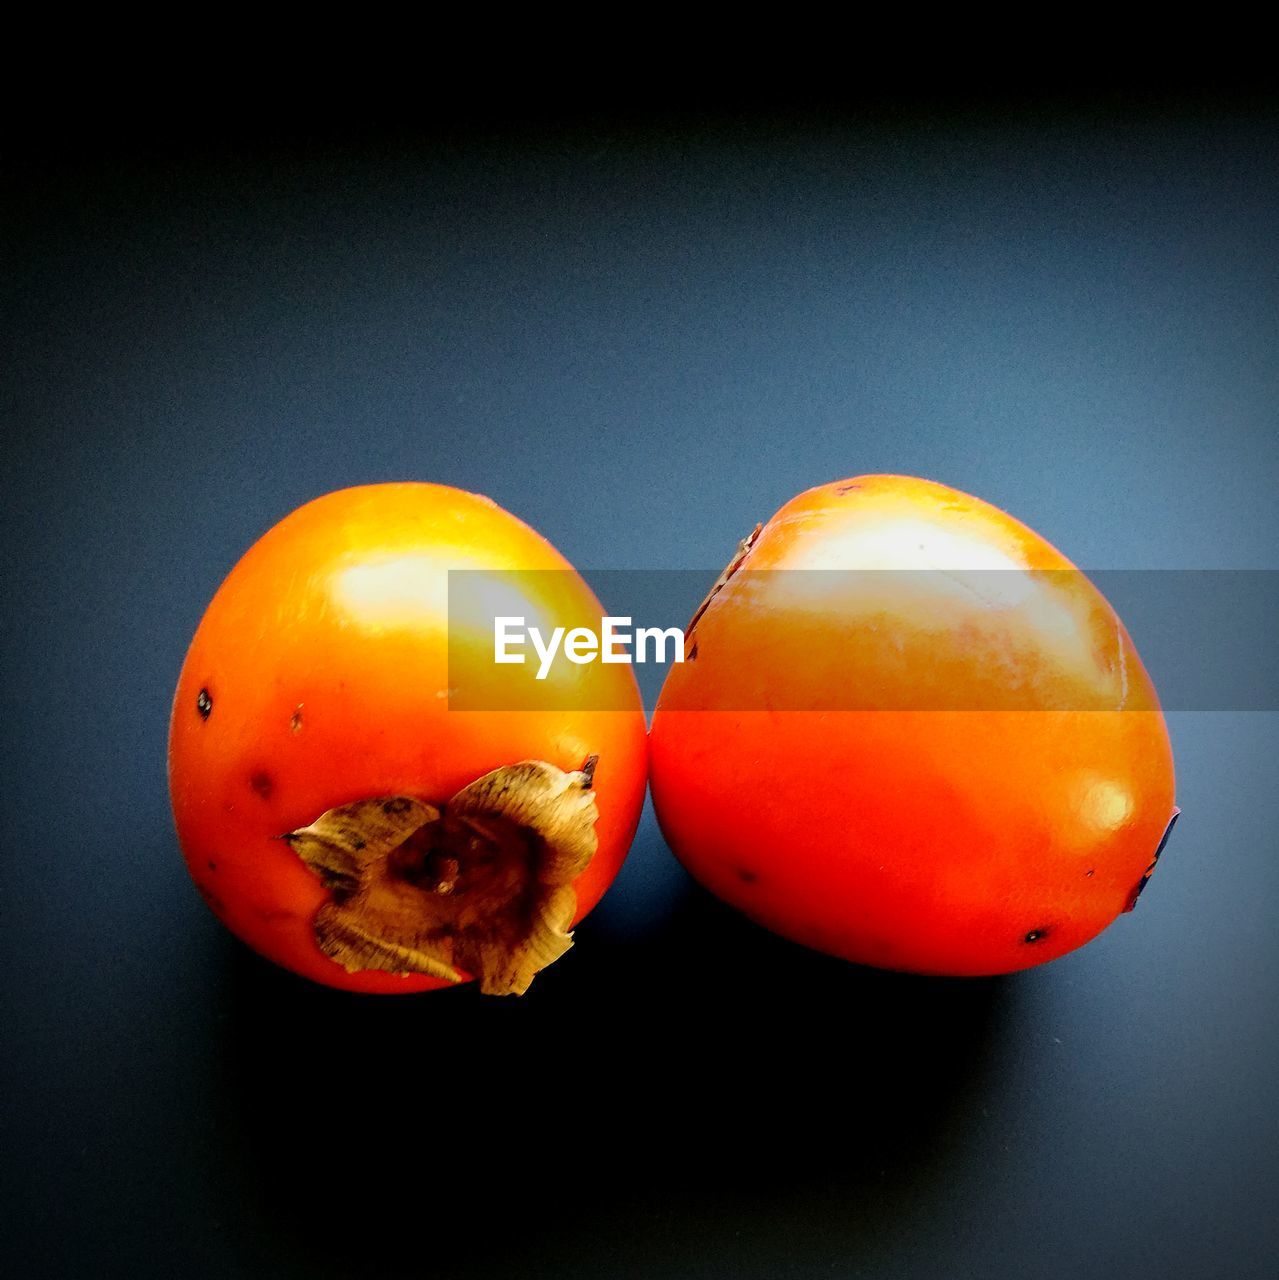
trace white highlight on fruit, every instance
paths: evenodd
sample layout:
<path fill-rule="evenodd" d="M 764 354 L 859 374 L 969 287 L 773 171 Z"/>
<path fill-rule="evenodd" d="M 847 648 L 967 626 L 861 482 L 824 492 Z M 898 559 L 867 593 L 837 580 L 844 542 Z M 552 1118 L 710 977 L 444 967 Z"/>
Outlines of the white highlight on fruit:
<path fill-rule="evenodd" d="M 1092 775 L 1085 780 L 1081 807 L 1084 820 L 1097 831 L 1108 832 L 1118 830 L 1130 817 L 1134 809 L 1133 799 L 1128 790 L 1113 780 Z"/>

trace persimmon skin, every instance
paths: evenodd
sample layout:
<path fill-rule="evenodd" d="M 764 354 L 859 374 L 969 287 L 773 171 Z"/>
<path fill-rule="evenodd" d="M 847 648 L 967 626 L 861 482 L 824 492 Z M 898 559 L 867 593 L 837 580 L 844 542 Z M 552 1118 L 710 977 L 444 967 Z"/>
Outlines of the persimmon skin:
<path fill-rule="evenodd" d="M 196 631 L 178 681 L 169 730 L 169 785 L 176 828 L 190 874 L 207 903 L 232 932 L 269 960 L 317 982 L 356 992 L 411 993 L 452 985 L 430 975 L 346 970 L 318 949 L 311 923 L 329 893 L 280 836 L 306 825 L 331 808 L 373 796 L 408 795 L 438 803 L 498 766 L 536 758 L 571 772 L 596 754 L 597 852 L 576 882 L 577 922 L 596 904 L 619 870 L 637 825 L 646 783 L 645 722 L 638 690 L 629 666 L 597 664 L 572 670 L 583 687 L 582 710 L 465 711 L 449 709 L 446 575 L 450 568 L 510 572 L 532 615 L 599 610 L 594 598 L 567 560 L 537 533 L 487 498 L 441 485 L 405 483 L 356 487 L 317 498 L 288 515 L 248 550 L 215 594 Z"/>
<path fill-rule="evenodd" d="M 874 475 L 824 485 L 796 496 L 765 525 L 738 571 L 709 602 L 694 631 L 696 658 L 670 670 L 649 735 L 651 783 L 659 826 L 686 869 L 714 894 L 782 936 L 837 956 L 881 968 L 940 975 L 991 975 L 1029 968 L 1082 946 L 1131 906 L 1175 810 L 1173 755 L 1155 690 L 1122 624 L 1092 584 L 1075 567 L 1040 536 L 998 508 L 940 484 L 910 477 Z M 854 583 L 835 610 L 790 609 L 758 571 L 834 569 L 991 568 L 1017 572 L 1034 609 L 1002 615 L 968 592 L 942 593 L 921 613 L 911 574 L 885 575 L 881 592 L 865 601 Z M 832 710 L 831 688 L 854 681 L 859 698 Z M 1045 609 L 1072 621 L 1058 630 L 1029 625 Z M 1001 681 L 1019 687 L 1019 702 L 1001 703 Z"/>

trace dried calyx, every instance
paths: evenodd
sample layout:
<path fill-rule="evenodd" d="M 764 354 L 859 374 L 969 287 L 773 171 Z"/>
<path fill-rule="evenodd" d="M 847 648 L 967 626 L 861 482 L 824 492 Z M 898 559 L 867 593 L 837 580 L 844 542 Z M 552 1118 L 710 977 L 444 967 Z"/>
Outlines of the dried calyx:
<path fill-rule="evenodd" d="M 488 772 L 440 806 L 406 796 L 374 797 L 327 811 L 310 825 L 282 836 L 332 893 L 316 915 L 313 928 L 320 948 L 349 971 L 375 969 L 398 973 L 424 973 L 456 982 L 473 975 L 488 994 L 523 994 L 537 972 L 569 950 L 576 899 L 573 883 L 595 854 L 597 808 L 592 784 L 595 756 L 580 771 L 565 772 L 546 762 L 525 761 Z"/>

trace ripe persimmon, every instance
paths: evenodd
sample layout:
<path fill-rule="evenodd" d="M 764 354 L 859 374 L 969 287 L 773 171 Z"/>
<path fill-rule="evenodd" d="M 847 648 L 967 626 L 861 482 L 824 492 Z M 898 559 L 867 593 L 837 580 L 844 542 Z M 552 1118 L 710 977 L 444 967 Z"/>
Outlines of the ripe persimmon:
<path fill-rule="evenodd" d="M 798 495 L 744 543 L 688 629 L 688 660 L 669 671 L 650 729 L 650 767 L 656 814 L 671 847 L 695 879 L 748 916 L 788 938 L 851 960 L 894 970 L 980 976 L 1026 968 L 1080 947 L 1133 905 L 1176 815 L 1171 745 L 1154 687 L 1121 620 L 1091 581 L 1031 528 L 979 499 L 926 480 L 876 474 L 825 485 Z"/>
<path fill-rule="evenodd" d="M 168 773 L 176 827 L 191 875 L 214 912 L 239 938 L 276 963 L 330 986 L 365 992 L 412 992 L 476 977 L 487 992 L 521 992 L 538 970 L 568 947 L 571 927 L 593 907 L 617 873 L 635 831 L 646 780 L 645 723 L 638 690 L 629 667 L 597 664 L 569 670 L 582 696 L 510 711 L 501 692 L 526 672 L 492 664 L 491 636 L 448 624 L 450 570 L 481 570 L 531 616 L 569 624 L 600 617 L 599 603 L 565 559 L 536 532 L 486 498 L 435 484 L 383 484 L 347 489 L 308 502 L 267 532 L 230 571 L 198 625 L 179 678 L 171 718 Z M 486 710 L 451 707 L 450 659 L 493 682 Z"/>

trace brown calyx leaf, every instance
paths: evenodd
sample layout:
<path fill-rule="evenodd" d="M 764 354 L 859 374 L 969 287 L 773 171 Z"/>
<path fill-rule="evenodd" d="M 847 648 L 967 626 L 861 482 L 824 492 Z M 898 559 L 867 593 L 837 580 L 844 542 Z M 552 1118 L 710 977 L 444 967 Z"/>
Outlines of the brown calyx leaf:
<path fill-rule="evenodd" d="M 593 757 L 582 771 L 565 772 L 543 761 L 524 761 L 492 771 L 467 786 L 441 807 L 403 796 L 371 798 L 330 810 L 310 825 L 282 837 L 333 893 L 314 918 L 314 934 L 322 950 L 348 970 L 378 969 L 396 973 L 424 973 L 456 982 L 472 974 L 486 994 L 523 994 L 537 972 L 572 947 L 570 926 L 577 907 L 573 882 L 595 854 L 597 809 L 592 785 Z"/>

